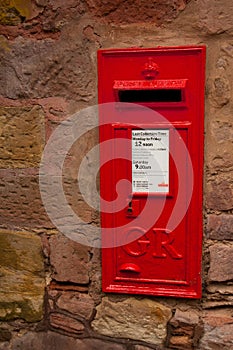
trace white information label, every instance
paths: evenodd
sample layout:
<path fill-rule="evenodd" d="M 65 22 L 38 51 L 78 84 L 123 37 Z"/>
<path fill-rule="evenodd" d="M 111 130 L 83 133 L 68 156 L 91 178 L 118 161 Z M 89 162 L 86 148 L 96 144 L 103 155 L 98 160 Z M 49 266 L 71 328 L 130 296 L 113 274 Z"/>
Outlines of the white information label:
<path fill-rule="evenodd" d="M 169 193 L 169 129 L 146 129 L 140 130 L 132 130 L 132 192 Z"/>

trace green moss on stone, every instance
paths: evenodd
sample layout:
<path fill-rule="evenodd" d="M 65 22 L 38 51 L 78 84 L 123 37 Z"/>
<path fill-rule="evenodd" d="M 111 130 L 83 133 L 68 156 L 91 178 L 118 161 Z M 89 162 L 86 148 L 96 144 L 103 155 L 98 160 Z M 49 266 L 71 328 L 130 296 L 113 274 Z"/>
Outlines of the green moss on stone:
<path fill-rule="evenodd" d="M 31 0 L 0 0 L 0 24 L 5 25 L 10 25 L 14 26 L 20 24 L 26 18 L 30 17 L 31 11 Z"/>
<path fill-rule="evenodd" d="M 34 302 L 31 301 L 33 300 L 26 299 L 25 300 L 12 302 L 0 302 L 0 320 L 5 321 L 7 321 L 19 318 L 23 319 L 28 322 L 36 322 L 41 320 L 43 316 L 43 304 L 40 304 L 39 308 L 37 310 L 35 307 Z"/>

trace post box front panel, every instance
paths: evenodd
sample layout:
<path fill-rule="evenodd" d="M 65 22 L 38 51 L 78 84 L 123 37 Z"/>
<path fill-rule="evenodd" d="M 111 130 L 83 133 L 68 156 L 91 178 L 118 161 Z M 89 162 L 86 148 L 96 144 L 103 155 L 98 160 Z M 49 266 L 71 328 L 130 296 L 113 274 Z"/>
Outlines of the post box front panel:
<path fill-rule="evenodd" d="M 102 230 L 110 229 L 112 246 L 105 247 L 105 241 L 110 239 L 103 234 L 102 265 L 102 283 L 104 292 L 113 292 L 197 298 L 201 296 L 201 253 L 202 231 L 202 193 L 204 74 L 205 47 L 184 47 L 182 48 L 132 49 L 126 50 L 107 50 L 99 51 L 99 103 L 117 102 L 110 115 L 100 110 L 100 153 L 101 163 L 100 174 L 101 220 Z M 119 209 L 116 199 L 118 184 L 126 180 L 127 182 L 120 195 L 122 204 Z M 154 115 L 147 120 L 142 106 L 160 114 L 165 118 L 161 121 Z M 172 216 L 180 211 L 185 213 L 174 226 Z M 112 203 L 110 212 L 105 211 L 105 201 Z M 107 152 L 102 143 L 110 141 Z"/>

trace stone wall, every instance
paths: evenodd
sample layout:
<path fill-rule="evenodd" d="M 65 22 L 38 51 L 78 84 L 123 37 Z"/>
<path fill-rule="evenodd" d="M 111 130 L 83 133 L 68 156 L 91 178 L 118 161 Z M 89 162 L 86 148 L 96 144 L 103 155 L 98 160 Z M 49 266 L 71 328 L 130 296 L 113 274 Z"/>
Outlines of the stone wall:
<path fill-rule="evenodd" d="M 233 272 L 232 268 L 233 250 L 233 184 L 232 175 L 233 165 L 232 148 L 233 132 L 232 124 L 233 102 L 232 94 L 233 74 L 233 0 L 113 0 L 0 0 L 0 44 L 1 66 L 0 103 L 0 181 L 1 199 L 0 208 L 0 349 L 9 350 L 101 349 L 130 350 L 165 349 L 233 349 Z M 39 165 L 44 146 L 57 126 L 70 115 L 97 103 L 96 52 L 99 48 L 174 46 L 191 44 L 207 45 L 205 136 L 203 283 L 203 296 L 201 300 L 191 300 L 171 298 L 159 298 L 123 295 L 106 295 L 101 292 L 101 265 L 99 249 L 82 245 L 64 236 L 50 221 L 42 203 L 39 187 Z M 64 178 L 64 187 L 69 202 L 84 221 L 99 225 L 99 214 L 83 202 L 77 183 L 77 167 L 86 151 L 95 144 L 98 136 L 96 131 L 80 140 L 80 144 L 69 151 Z"/>

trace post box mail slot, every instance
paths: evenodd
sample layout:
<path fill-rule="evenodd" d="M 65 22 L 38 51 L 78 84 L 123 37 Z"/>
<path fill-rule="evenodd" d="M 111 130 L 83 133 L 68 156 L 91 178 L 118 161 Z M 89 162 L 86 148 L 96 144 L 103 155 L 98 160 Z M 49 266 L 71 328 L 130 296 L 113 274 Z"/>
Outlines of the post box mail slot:
<path fill-rule="evenodd" d="M 99 50 L 98 55 L 98 77 L 100 133 L 100 181 L 102 245 L 102 284 L 104 292 L 143 294 L 195 298 L 201 297 L 202 210 L 203 139 L 205 62 L 205 47 L 197 46 L 147 49 L 125 49 Z"/>
<path fill-rule="evenodd" d="M 115 91 L 116 101 L 125 102 L 143 103 L 150 102 L 150 103 L 157 102 L 180 102 L 184 100 L 184 91 L 186 80 L 166 80 L 166 89 L 163 85 L 163 81 L 159 80 L 155 80 L 151 81 L 143 81 L 142 85 L 142 81 L 134 81 L 134 85 L 132 85 L 132 81 L 115 81 L 113 87 Z"/>

